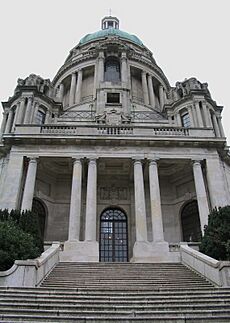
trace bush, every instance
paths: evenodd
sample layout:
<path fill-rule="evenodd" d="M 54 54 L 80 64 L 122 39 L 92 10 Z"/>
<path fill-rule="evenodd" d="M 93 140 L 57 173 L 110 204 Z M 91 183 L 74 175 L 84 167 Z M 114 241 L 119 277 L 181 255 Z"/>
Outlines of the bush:
<path fill-rule="evenodd" d="M 18 226 L 13 221 L 9 220 L 0 222 L 0 270 L 6 270 L 10 268 L 13 264 L 16 259 L 24 260 L 29 258 L 32 259 L 37 257 L 40 255 L 40 251 L 36 244 L 35 238 L 30 234 L 25 232 Z"/>
<path fill-rule="evenodd" d="M 24 260 L 29 258 L 32 259 L 38 257 L 44 250 L 43 245 L 38 218 L 38 215 L 30 211 L 21 212 L 20 210 L 13 210 L 9 213 L 7 209 L 3 210 L 0 210 L 0 270 L 5 270 L 10 268 L 13 264 L 15 260 Z"/>
<path fill-rule="evenodd" d="M 226 206 L 218 209 L 214 209 L 209 215 L 208 224 L 204 229 L 204 235 L 201 242 L 200 251 L 209 256 L 214 258 L 218 260 L 230 260 L 230 206 Z"/>

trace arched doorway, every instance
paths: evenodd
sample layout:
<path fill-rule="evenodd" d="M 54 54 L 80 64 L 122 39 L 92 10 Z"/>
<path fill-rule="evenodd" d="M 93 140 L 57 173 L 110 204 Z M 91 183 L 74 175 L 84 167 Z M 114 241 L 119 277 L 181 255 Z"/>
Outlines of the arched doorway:
<path fill-rule="evenodd" d="M 41 236 L 44 241 L 45 226 L 46 218 L 46 210 L 43 204 L 39 199 L 35 198 L 34 197 L 32 207 L 32 211 L 37 214 L 38 214 L 39 224 Z"/>
<path fill-rule="evenodd" d="M 181 214 L 181 220 L 183 236 L 183 241 L 189 242 L 193 241 L 196 242 L 201 240 L 201 230 L 199 214 L 198 208 L 197 201 L 194 200 L 187 203 L 183 208 Z"/>
<path fill-rule="evenodd" d="M 100 262 L 128 262 L 128 248 L 127 217 L 125 213 L 121 209 L 115 208 L 110 208 L 103 211 L 100 218 Z"/>

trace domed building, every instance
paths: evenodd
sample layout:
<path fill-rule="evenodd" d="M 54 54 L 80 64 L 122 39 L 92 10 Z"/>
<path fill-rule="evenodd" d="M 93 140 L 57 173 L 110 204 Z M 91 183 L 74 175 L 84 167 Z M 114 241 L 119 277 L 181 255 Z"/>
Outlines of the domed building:
<path fill-rule="evenodd" d="M 0 158 L 0 208 L 36 210 L 39 215 L 45 244 L 60 240 L 63 244 L 62 261 L 109 262 L 177 262 L 180 256 L 179 247 L 182 241 L 194 246 L 198 243 L 212 208 L 230 204 L 230 169 L 225 136 L 221 121 L 222 108 L 212 98 L 207 85 L 192 77 L 171 86 L 149 50 L 138 37 L 119 29 L 119 19 L 109 16 L 102 19 L 101 30 L 83 37 L 72 50 L 52 81 L 33 74 L 24 79 L 19 79 L 13 95 L 3 105 L 3 119 L 1 129 Z"/>

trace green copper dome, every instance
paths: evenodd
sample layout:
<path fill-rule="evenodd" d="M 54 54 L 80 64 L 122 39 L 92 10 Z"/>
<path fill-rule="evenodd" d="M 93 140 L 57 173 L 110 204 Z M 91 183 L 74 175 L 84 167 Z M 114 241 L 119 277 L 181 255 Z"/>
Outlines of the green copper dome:
<path fill-rule="evenodd" d="M 79 43 L 79 45 L 83 45 L 84 44 L 98 39 L 107 37 L 108 36 L 116 36 L 130 41 L 140 46 L 143 46 L 143 44 L 140 39 L 136 36 L 120 30 L 121 29 L 109 28 L 108 29 L 104 29 L 96 32 L 94 33 L 88 34 L 81 39 Z"/>

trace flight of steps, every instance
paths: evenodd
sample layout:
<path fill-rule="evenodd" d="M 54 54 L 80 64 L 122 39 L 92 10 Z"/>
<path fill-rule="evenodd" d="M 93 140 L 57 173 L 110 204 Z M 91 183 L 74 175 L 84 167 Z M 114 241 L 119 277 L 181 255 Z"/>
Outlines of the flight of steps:
<path fill-rule="evenodd" d="M 38 288 L 0 288 L 0 322 L 73 322 L 86 323 L 101 322 L 134 322 L 185 323 L 200 322 L 204 323 L 214 322 L 218 323 L 230 322 L 230 288 L 217 288 L 181 264 L 165 264 L 97 263 L 59 263 L 50 274 Z"/>

